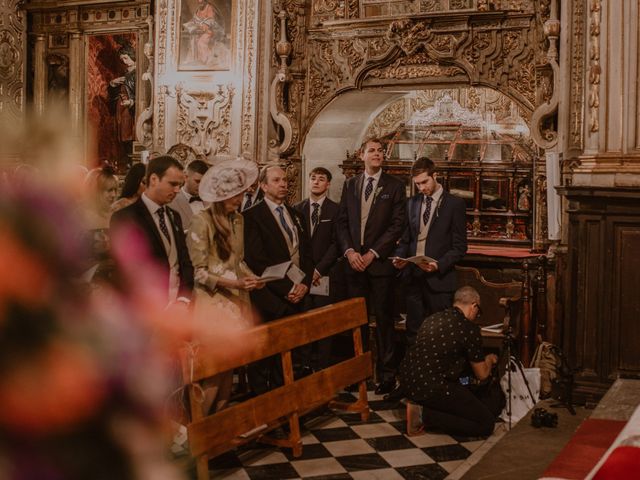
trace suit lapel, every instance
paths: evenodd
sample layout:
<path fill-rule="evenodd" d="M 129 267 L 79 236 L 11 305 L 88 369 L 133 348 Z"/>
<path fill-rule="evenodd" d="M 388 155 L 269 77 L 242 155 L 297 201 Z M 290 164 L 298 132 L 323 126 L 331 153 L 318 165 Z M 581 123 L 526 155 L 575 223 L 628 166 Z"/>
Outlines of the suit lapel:
<path fill-rule="evenodd" d="M 302 209 L 301 210 L 302 216 L 306 225 L 310 232 L 312 231 L 311 228 L 311 220 L 309 211 L 310 207 L 310 201 L 311 200 L 307 199 L 303 201 L 301 205 Z"/>
<path fill-rule="evenodd" d="M 411 217 L 411 221 L 417 233 L 419 234 L 421 227 L 420 211 L 422 204 L 422 198 L 423 198 L 422 194 L 417 195 L 419 196 L 414 197 L 414 201 L 412 202 Z"/>
<path fill-rule="evenodd" d="M 371 207 L 369 214 L 370 215 L 373 213 L 378 203 L 379 196 L 383 193 L 386 185 L 385 173 L 382 173 L 378 182 L 377 183 L 376 187 L 372 193 L 373 197 Z"/>
<path fill-rule="evenodd" d="M 143 199 L 139 199 L 136 203 L 136 209 L 147 231 L 152 234 L 153 239 L 160 248 L 160 250 L 166 253 L 166 250 L 160 233 L 156 225 L 151 213 L 142 200 Z"/>
<path fill-rule="evenodd" d="M 254 208 L 258 208 L 262 209 L 262 216 L 264 220 L 264 225 L 266 229 L 270 231 L 271 238 L 272 238 L 278 243 L 284 246 L 285 251 L 289 252 L 288 251 L 286 240 L 283 233 L 266 201 L 262 201 Z"/>

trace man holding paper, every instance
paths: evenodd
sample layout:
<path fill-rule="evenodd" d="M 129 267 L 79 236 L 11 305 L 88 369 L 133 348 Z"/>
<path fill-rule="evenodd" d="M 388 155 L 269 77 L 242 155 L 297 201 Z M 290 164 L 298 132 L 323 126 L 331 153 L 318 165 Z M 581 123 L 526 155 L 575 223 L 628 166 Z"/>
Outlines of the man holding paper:
<path fill-rule="evenodd" d="M 284 204 L 289 190 L 285 171 L 277 165 L 265 166 L 259 175 L 259 187 L 265 192 L 263 201 L 243 212 L 244 226 L 245 262 L 254 273 L 261 276 L 267 268 L 291 261 L 284 278 L 267 282 L 264 289 L 250 291 L 252 303 L 261 315 L 264 321 L 270 321 L 301 312 L 304 305 L 303 299 L 309 290 L 313 274 L 313 267 L 308 233 L 296 210 Z M 276 359 L 272 357 L 258 362 L 249 367 L 249 382 L 254 393 L 260 394 L 282 384 L 282 373 Z"/>
<path fill-rule="evenodd" d="M 466 209 L 464 200 L 447 193 L 437 181 L 436 168 L 434 162 L 424 156 L 414 162 L 411 173 L 413 181 L 419 193 L 410 198 L 407 203 L 408 223 L 396 250 L 393 265 L 402 271 L 401 276 L 405 284 L 405 291 L 407 313 L 406 334 L 409 345 L 414 344 L 419 327 L 425 318 L 435 313 L 451 307 L 456 284 L 455 265 L 465 256 L 467 248 L 466 227 Z M 420 259 L 419 256 L 427 256 L 431 258 Z"/>
<path fill-rule="evenodd" d="M 257 275 L 262 275 L 267 267 L 277 265 L 288 261 L 292 263 L 284 279 L 269 281 L 264 289 L 251 292 L 252 301 L 267 322 L 301 311 L 302 301 L 309 289 L 313 276 L 313 265 L 307 229 L 303 227 L 303 222 L 296 210 L 284 204 L 288 191 L 286 172 L 278 166 L 267 166 L 260 172 L 259 185 L 264 193 L 264 200 L 243 213 L 245 220 L 245 260 L 250 269 Z"/>
<path fill-rule="evenodd" d="M 335 227 L 338 213 L 338 204 L 327 197 L 332 177 L 331 172 L 324 167 L 317 167 L 312 170 L 309 176 L 309 185 L 310 197 L 294 206 L 303 219 L 304 225 L 310 233 L 312 257 L 314 268 L 311 290 L 307 300 L 308 309 L 316 308 L 331 304 L 341 299 L 340 293 L 345 290 L 337 284 L 342 280 L 342 261 L 338 261 Z M 317 345 L 318 357 L 315 367 L 319 369 L 329 366 L 331 347 L 331 338 L 320 340 Z"/>

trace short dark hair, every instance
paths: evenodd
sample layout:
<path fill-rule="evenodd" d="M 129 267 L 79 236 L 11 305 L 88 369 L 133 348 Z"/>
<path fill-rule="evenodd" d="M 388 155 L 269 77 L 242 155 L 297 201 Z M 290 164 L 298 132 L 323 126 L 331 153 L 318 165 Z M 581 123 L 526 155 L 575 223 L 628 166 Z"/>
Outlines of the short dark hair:
<path fill-rule="evenodd" d="M 332 176 L 331 172 L 327 169 L 323 167 L 317 167 L 313 169 L 312 169 L 309 175 L 310 176 L 313 174 L 323 175 L 326 177 L 329 182 L 331 182 L 332 178 Z"/>
<path fill-rule="evenodd" d="M 360 147 L 360 154 L 362 154 L 363 153 L 365 148 L 368 143 L 377 143 L 383 146 L 385 146 L 383 142 L 379 137 L 375 136 L 370 136 L 366 138 L 365 138 L 362 143 Z"/>
<path fill-rule="evenodd" d="M 266 183 L 267 179 L 267 175 L 269 170 L 275 168 L 279 168 L 285 171 L 286 173 L 286 171 L 281 165 L 277 164 L 274 164 L 270 165 L 265 165 L 260 171 L 258 179 L 260 185 Z"/>
<path fill-rule="evenodd" d="M 143 180 L 145 176 L 146 170 L 146 166 L 142 163 L 137 163 L 132 165 L 125 177 L 120 198 L 128 198 L 134 196 L 138 191 L 140 184 Z"/>
<path fill-rule="evenodd" d="M 162 155 L 149 161 L 147 168 L 147 185 L 149 185 L 151 175 L 155 174 L 161 179 L 169 168 L 173 167 L 179 169 L 177 170 L 183 171 L 183 166 L 178 160 L 173 157 L 169 155 Z"/>
<path fill-rule="evenodd" d="M 187 167 L 187 170 L 191 172 L 197 173 L 203 175 L 206 173 L 209 168 L 209 166 L 205 161 L 198 159 L 197 159 L 190 162 Z"/>
<path fill-rule="evenodd" d="M 427 157 L 419 157 L 413 164 L 411 170 L 411 176 L 414 177 L 421 174 L 426 172 L 428 176 L 432 176 L 436 171 L 436 165 L 432 160 Z"/>

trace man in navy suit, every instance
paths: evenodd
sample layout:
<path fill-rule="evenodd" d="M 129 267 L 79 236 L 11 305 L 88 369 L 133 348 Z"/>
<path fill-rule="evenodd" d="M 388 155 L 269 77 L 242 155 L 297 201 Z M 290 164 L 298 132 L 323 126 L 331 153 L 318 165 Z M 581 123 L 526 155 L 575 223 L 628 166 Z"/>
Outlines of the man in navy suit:
<path fill-rule="evenodd" d="M 264 193 L 263 200 L 242 213 L 244 217 L 244 232 L 245 262 L 256 275 L 261 276 L 267 267 L 290 261 L 304 273 L 304 278 L 296 284 L 289 277 L 268 282 L 265 287 L 250 293 L 252 303 L 266 322 L 301 312 L 304 307 L 304 299 L 308 292 L 313 276 L 313 265 L 308 233 L 299 214 L 285 203 L 288 192 L 288 184 L 285 171 L 277 166 L 266 166 L 260 173 L 259 184 Z M 281 372 L 274 359 L 270 358 L 249 366 L 249 381 L 255 394 L 260 394 L 282 383 Z"/>
<path fill-rule="evenodd" d="M 454 293 L 457 288 L 455 266 L 465 255 L 467 248 L 466 225 L 466 209 L 464 200 L 447 193 L 437 181 L 436 168 L 434 162 L 423 156 L 414 162 L 411 173 L 413 181 L 419 193 L 410 198 L 407 203 L 409 222 L 396 250 L 395 255 L 403 258 L 424 255 L 436 261 L 417 264 L 395 259 L 392 264 L 402 271 L 407 312 L 406 332 L 408 345 L 415 343 L 417 332 L 424 319 L 432 314 L 451 307 Z"/>
<path fill-rule="evenodd" d="M 376 372 L 379 383 L 376 389 L 377 394 L 389 393 L 394 388 L 396 364 L 393 314 L 393 280 L 395 271 L 389 259 L 395 249 L 398 240 L 404 230 L 406 218 L 406 186 L 401 180 L 382 172 L 384 150 L 380 139 L 366 139 L 359 151 L 366 171 L 347 180 L 344 185 L 339 210 L 337 234 L 340 254 L 347 258 L 346 273 L 348 297 L 364 297 L 376 318 L 376 343 L 377 349 Z M 363 330 L 365 344 L 368 335 Z"/>
<path fill-rule="evenodd" d="M 166 154 L 150 161 L 147 167 L 147 189 L 135 203 L 113 214 L 110 225 L 112 233 L 117 229 L 126 226 L 134 227 L 142 234 L 150 255 L 164 271 L 169 302 L 190 298 L 194 279 L 193 272 L 180 215 L 168 206 L 178 193 L 184 181 L 183 167 L 177 160 Z"/>
<path fill-rule="evenodd" d="M 314 268 L 312 283 L 318 286 L 322 277 L 329 278 L 329 290 L 328 295 L 320 295 L 310 294 L 307 298 L 308 309 L 321 307 L 343 299 L 344 281 L 342 273 L 343 261 L 338 258 L 335 227 L 338 213 L 338 205 L 327 197 L 332 178 L 331 172 L 324 167 L 317 167 L 312 170 L 309 176 L 309 183 L 310 197 L 294 206 L 303 219 L 304 225 L 310 233 L 312 257 Z M 318 342 L 317 347 L 318 352 L 317 361 L 314 366 L 318 369 L 326 368 L 329 364 L 331 349 L 331 339 L 327 338 Z"/>

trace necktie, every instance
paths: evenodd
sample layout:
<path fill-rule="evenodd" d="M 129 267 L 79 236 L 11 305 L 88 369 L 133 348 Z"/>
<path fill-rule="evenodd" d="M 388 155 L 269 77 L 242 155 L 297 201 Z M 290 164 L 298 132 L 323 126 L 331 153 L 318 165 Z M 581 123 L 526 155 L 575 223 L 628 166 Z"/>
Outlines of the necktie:
<path fill-rule="evenodd" d="M 312 227 L 314 230 L 319 221 L 319 209 L 320 205 L 316 202 L 315 201 L 312 205 L 313 210 L 311 215 L 311 219 Z"/>
<path fill-rule="evenodd" d="M 252 196 L 250 193 L 246 193 L 245 196 L 245 203 L 243 209 L 244 210 L 246 210 L 252 206 Z"/>
<path fill-rule="evenodd" d="M 287 223 L 283 213 L 284 207 L 279 205 L 276 209 L 279 215 L 279 219 L 281 224 L 283 228 L 287 234 L 291 243 L 293 243 L 293 233 L 291 229 Z"/>
<path fill-rule="evenodd" d="M 190 200 L 189 198 L 189 203 L 192 203 L 198 201 L 202 202 L 202 200 L 199 196 L 195 195 L 193 196 L 191 196 Z"/>
<path fill-rule="evenodd" d="M 369 177 L 368 180 L 368 182 L 365 188 L 365 201 L 367 201 L 373 190 L 373 185 L 374 177 Z"/>
<path fill-rule="evenodd" d="M 431 212 L 431 208 L 433 199 L 431 196 L 425 195 L 424 198 L 425 207 L 423 215 L 423 222 L 425 226 L 428 225 L 429 220 Z"/>
<path fill-rule="evenodd" d="M 171 239 L 167 225 L 165 219 L 165 209 L 164 207 L 160 207 L 156 212 L 158 214 L 159 218 L 159 226 L 161 231 L 164 235 L 168 241 L 170 243 L 171 243 Z"/>

